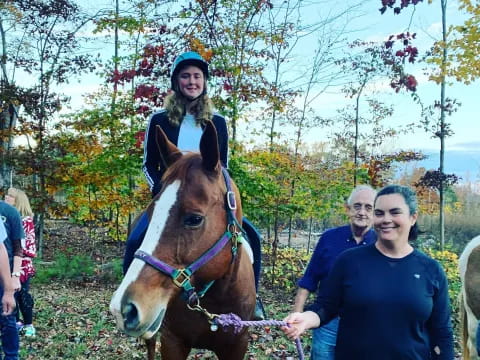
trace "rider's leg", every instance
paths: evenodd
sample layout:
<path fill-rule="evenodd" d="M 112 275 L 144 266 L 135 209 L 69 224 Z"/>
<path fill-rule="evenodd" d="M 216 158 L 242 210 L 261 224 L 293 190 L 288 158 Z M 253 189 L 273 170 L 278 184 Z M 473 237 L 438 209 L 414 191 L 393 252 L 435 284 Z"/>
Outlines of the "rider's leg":
<path fill-rule="evenodd" d="M 243 224 L 242 225 L 247 235 L 249 243 L 253 253 L 254 260 L 253 264 L 253 268 L 255 280 L 255 288 L 258 293 L 258 288 L 260 276 L 261 268 L 261 236 L 250 221 L 244 217 L 242 220 Z"/>
<path fill-rule="evenodd" d="M 245 231 L 247 235 L 250 246 L 252 250 L 254 259 L 253 264 L 253 268 L 255 280 L 255 286 L 257 294 L 257 298 L 254 316 L 254 319 L 261 320 L 265 319 L 265 313 L 262 302 L 258 296 L 258 291 L 261 269 L 261 236 L 260 234 L 249 220 L 244 217 L 242 220 L 243 223 L 242 226 Z"/>
<path fill-rule="evenodd" d="M 144 238 L 148 225 L 149 221 L 147 213 L 143 212 L 137 222 L 135 226 L 130 233 L 127 239 L 123 262 L 123 272 L 125 275 L 129 267 L 134 258 L 134 255 L 136 251 L 140 246 Z"/>

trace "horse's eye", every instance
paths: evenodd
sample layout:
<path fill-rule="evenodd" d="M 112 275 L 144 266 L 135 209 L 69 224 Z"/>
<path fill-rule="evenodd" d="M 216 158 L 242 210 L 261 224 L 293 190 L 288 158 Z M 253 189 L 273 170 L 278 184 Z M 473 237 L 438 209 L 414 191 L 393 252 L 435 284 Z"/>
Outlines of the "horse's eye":
<path fill-rule="evenodd" d="M 196 214 L 189 214 L 184 217 L 184 226 L 188 228 L 196 228 L 202 225 L 204 218 L 203 216 Z"/>

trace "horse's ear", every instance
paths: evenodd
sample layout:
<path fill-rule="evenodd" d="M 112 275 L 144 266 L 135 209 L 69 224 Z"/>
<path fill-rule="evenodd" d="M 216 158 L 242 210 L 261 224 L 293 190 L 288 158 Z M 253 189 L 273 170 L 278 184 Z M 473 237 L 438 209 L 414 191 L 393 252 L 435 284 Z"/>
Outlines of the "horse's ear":
<path fill-rule="evenodd" d="M 218 167 L 220 157 L 219 152 L 219 147 L 218 143 L 217 132 L 214 125 L 211 121 L 207 121 L 200 142 L 200 152 L 202 156 L 203 163 L 203 167 L 208 171 L 215 171 Z"/>
<path fill-rule="evenodd" d="M 178 160 L 182 155 L 181 151 L 171 142 L 168 139 L 166 135 L 162 129 L 158 124 L 156 127 L 156 139 L 157 145 L 164 168 L 168 168 L 171 164 Z"/>

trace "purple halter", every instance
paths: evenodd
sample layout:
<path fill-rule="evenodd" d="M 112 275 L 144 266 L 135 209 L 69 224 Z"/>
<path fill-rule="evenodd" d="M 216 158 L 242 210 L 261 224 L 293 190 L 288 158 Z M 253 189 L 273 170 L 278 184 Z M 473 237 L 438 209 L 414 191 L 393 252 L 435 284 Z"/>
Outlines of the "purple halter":
<path fill-rule="evenodd" d="M 227 170 L 222 167 L 222 172 L 225 182 L 227 190 L 225 197 L 228 224 L 226 232 L 222 236 L 211 248 L 206 251 L 195 261 L 185 268 L 177 269 L 158 259 L 152 255 L 140 250 L 135 251 L 134 257 L 143 261 L 162 273 L 171 277 L 175 285 L 183 289 L 183 296 L 189 305 L 197 304 L 199 298 L 203 296 L 215 281 L 208 282 L 198 293 L 195 288 L 191 283 L 191 276 L 199 269 L 213 258 L 224 248 L 226 244 L 232 240 L 232 263 L 235 258 L 238 248 L 238 243 L 237 241 L 238 233 L 234 231 L 236 226 L 241 229 L 240 225 L 237 221 L 234 215 L 236 208 L 235 194 L 232 190 L 230 177 Z"/>

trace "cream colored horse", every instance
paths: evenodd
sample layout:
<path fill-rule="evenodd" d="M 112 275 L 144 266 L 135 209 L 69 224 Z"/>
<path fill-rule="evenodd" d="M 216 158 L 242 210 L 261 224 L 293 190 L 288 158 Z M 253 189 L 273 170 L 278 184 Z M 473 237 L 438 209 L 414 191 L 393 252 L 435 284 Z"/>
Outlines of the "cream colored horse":
<path fill-rule="evenodd" d="M 461 307 L 462 331 L 461 338 L 462 336 L 463 356 L 463 360 L 480 360 L 480 354 L 477 354 L 476 346 L 476 333 L 480 318 L 480 236 L 477 236 L 467 244 L 459 259 L 459 268 L 462 285 L 460 307 Z"/>

